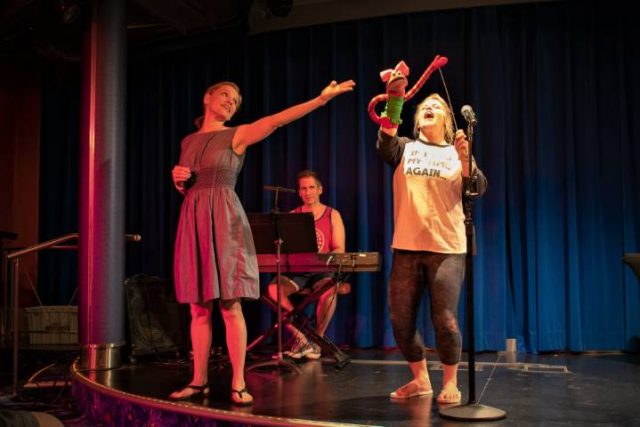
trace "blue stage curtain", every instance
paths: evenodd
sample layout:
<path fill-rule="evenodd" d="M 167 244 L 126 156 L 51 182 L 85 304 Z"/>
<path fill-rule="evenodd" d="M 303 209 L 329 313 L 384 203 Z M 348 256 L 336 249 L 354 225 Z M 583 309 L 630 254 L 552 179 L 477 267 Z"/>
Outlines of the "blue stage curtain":
<path fill-rule="evenodd" d="M 359 347 L 395 346 L 387 309 L 387 280 L 391 265 L 392 209 L 391 173 L 374 151 L 377 128 L 365 112 L 370 99 L 385 89 L 377 73 L 403 59 L 411 68 L 410 87 L 437 53 L 450 58 L 444 71 L 456 113 L 464 103 L 473 106 L 479 119 L 474 138 L 474 152 L 490 183 L 486 196 L 474 204 L 478 254 L 475 258 L 475 288 L 476 350 L 504 350 L 505 338 L 517 337 L 520 350 L 533 352 L 636 349 L 640 330 L 639 281 L 622 261 L 623 252 L 640 252 L 640 137 L 640 113 L 632 105 L 640 96 L 640 56 L 635 19 L 620 2 L 554 2 L 417 13 L 305 28 L 197 44 L 160 52 L 135 52 L 128 61 L 127 230 L 143 234 L 143 241 L 128 247 L 128 271 L 171 276 L 173 242 L 181 197 L 171 185 L 171 169 L 178 160 L 181 138 L 194 130 L 192 120 L 201 114 L 204 88 L 223 79 L 239 83 L 244 99 L 241 110 L 229 125 L 246 123 L 317 95 L 330 80 L 356 79 L 356 92 L 338 98 L 309 116 L 275 132 L 265 142 L 249 148 L 237 190 L 247 212 L 266 212 L 273 207 L 273 194 L 262 191 L 265 184 L 295 187 L 297 172 L 308 167 L 317 171 L 324 182 L 323 202 L 340 209 L 347 228 L 347 251 L 379 251 L 384 258 L 381 273 L 352 275 L 353 292 L 339 299 L 337 314 L 328 332 L 335 341 Z M 62 202 L 75 194 L 77 186 L 64 184 L 74 175 L 73 167 L 58 168 L 68 150 L 43 149 L 42 214 L 71 208 Z M 60 120 L 65 114 L 50 99 L 44 112 L 43 146 L 64 146 L 71 138 L 61 132 Z M 437 74 L 433 76 L 415 98 L 405 104 L 400 134 L 410 135 L 416 103 L 432 92 L 445 93 Z M 245 306 L 251 332 L 261 331 L 270 315 L 256 302 Z M 435 345 L 426 297 L 418 325 L 429 346 Z M 54 217 L 41 219 L 43 239 L 62 232 Z M 290 209 L 299 203 L 297 196 L 282 195 L 280 209 Z M 60 90 L 45 91 L 45 97 L 61 97 Z M 465 324 L 463 293 L 460 306 L 461 326 Z M 60 84 L 51 78 L 47 84 L 54 88 Z M 466 126 L 458 113 L 458 127 Z"/>

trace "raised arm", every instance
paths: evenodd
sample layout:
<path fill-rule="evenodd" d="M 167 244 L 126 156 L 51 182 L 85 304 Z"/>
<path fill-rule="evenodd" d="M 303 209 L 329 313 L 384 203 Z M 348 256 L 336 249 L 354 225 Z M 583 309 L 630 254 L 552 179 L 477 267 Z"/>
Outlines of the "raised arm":
<path fill-rule="evenodd" d="M 397 127 L 393 128 L 390 128 L 382 126 L 380 127 L 380 131 L 392 137 L 393 137 L 397 135 Z"/>
<path fill-rule="evenodd" d="M 319 96 L 303 103 L 295 105 L 275 114 L 260 119 L 250 124 L 239 126 L 234 136 L 232 144 L 234 152 L 239 155 L 243 153 L 247 147 L 263 140 L 278 128 L 288 124 L 308 114 L 318 108 L 322 106 L 335 97 L 346 92 L 352 91 L 355 85 L 353 79 L 339 83 L 333 81 L 326 87 L 323 90 Z"/>

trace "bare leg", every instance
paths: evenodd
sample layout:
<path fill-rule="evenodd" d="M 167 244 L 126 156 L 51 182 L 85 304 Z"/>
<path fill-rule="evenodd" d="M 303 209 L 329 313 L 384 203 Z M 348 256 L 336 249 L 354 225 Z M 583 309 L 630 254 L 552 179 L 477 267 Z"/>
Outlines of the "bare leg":
<path fill-rule="evenodd" d="M 292 311 L 294 308 L 289 296 L 297 291 L 297 288 L 289 283 L 289 279 L 283 278 L 281 285 L 281 298 L 280 302 L 283 308 L 287 311 Z M 293 325 L 288 322 L 284 322 L 284 325 L 295 338 L 303 345 L 307 342 L 306 336 L 298 329 Z M 273 301 L 277 301 L 277 284 L 272 282 L 268 287 L 268 294 Z"/>
<path fill-rule="evenodd" d="M 428 371 L 427 366 L 426 359 L 415 362 L 409 362 L 409 366 L 414 378 L 413 380 L 399 388 L 390 394 L 391 397 L 395 399 L 404 399 L 421 396 L 430 395 L 433 393 Z"/>
<path fill-rule="evenodd" d="M 190 329 L 193 354 L 193 378 L 189 385 L 198 386 L 203 386 L 207 384 L 208 380 L 208 364 L 212 338 L 211 315 L 212 301 L 208 301 L 204 303 L 190 303 L 191 321 Z M 173 399 L 182 399 L 187 398 L 192 395 L 198 393 L 197 389 L 187 387 L 173 393 L 169 397 Z"/>
<path fill-rule="evenodd" d="M 317 323 L 316 328 L 316 333 L 323 337 L 335 312 L 337 301 L 337 287 L 334 286 L 322 294 L 318 300 L 316 311 L 316 319 Z"/>
<path fill-rule="evenodd" d="M 450 365 L 443 364 L 443 386 L 442 390 L 437 399 L 439 403 L 459 403 L 461 400 L 461 393 L 457 387 L 457 376 L 458 364 Z"/>
<path fill-rule="evenodd" d="M 244 372 L 247 341 L 247 329 L 240 302 L 238 299 L 230 300 L 220 301 L 220 307 L 226 330 L 226 339 L 229 356 L 232 367 L 232 373 L 231 390 L 232 388 L 231 400 L 236 403 L 242 403 L 246 404 L 252 402 L 253 398 L 246 390 L 246 385 L 244 377 Z"/>

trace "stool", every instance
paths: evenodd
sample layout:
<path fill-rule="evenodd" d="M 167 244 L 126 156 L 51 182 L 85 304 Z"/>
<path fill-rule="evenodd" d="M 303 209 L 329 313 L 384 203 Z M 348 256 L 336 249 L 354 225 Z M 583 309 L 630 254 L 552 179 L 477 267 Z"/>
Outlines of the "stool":
<path fill-rule="evenodd" d="M 321 347 L 324 352 L 331 353 L 336 360 L 336 369 L 341 369 L 349 363 L 350 357 L 339 349 L 328 337 L 318 335 L 313 328 L 309 326 L 309 319 L 304 312 L 305 308 L 310 304 L 316 301 L 329 289 L 334 286 L 338 286 L 338 295 L 345 295 L 351 293 L 351 285 L 346 282 L 342 282 L 335 278 L 327 281 L 322 285 L 314 289 L 310 289 L 306 288 L 292 295 L 298 295 L 304 298 L 300 303 L 295 305 L 293 310 L 289 311 L 283 310 L 283 314 L 282 321 L 293 325 L 304 333 L 306 337 Z M 260 342 L 267 338 L 277 330 L 277 323 L 246 347 L 248 351 Z M 262 293 L 260 300 L 276 312 L 277 310 L 277 303 L 271 299 L 268 295 Z"/>

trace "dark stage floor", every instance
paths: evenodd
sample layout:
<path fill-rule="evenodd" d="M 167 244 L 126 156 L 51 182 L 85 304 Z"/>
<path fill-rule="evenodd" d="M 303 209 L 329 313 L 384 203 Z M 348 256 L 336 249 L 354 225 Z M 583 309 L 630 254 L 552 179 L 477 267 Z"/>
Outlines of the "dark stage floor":
<path fill-rule="evenodd" d="M 316 425 L 346 424 L 392 426 L 451 426 L 465 424 L 444 419 L 438 415 L 439 406 L 431 396 L 400 402 L 390 400 L 389 393 L 410 379 L 409 369 L 397 352 L 359 351 L 350 353 L 354 360 L 338 372 L 329 359 L 299 364 L 303 374 L 293 374 L 286 370 L 249 371 L 247 375 L 248 386 L 256 400 L 252 408 L 236 408 L 228 402 L 230 369 L 223 363 L 213 362 L 210 367 L 210 382 L 212 394 L 208 399 L 176 404 L 188 408 L 200 407 L 268 417 L 269 423 L 296 425 L 307 420 Z M 636 403 L 640 392 L 640 355 L 613 353 L 539 355 L 486 353 L 476 356 L 476 402 L 506 411 L 507 417 L 503 421 L 485 422 L 481 425 L 548 425 L 563 426 L 612 425 L 623 426 L 640 425 L 640 405 Z M 190 381 L 190 365 L 156 360 L 143 361 L 112 371 L 95 373 L 90 379 L 110 388 L 161 401 L 172 391 Z M 442 375 L 439 363 L 429 363 L 435 394 L 439 392 Z M 464 363 L 459 378 L 465 404 L 468 396 L 468 374 Z M 429 353 L 429 360 L 437 360 L 435 354 Z"/>

